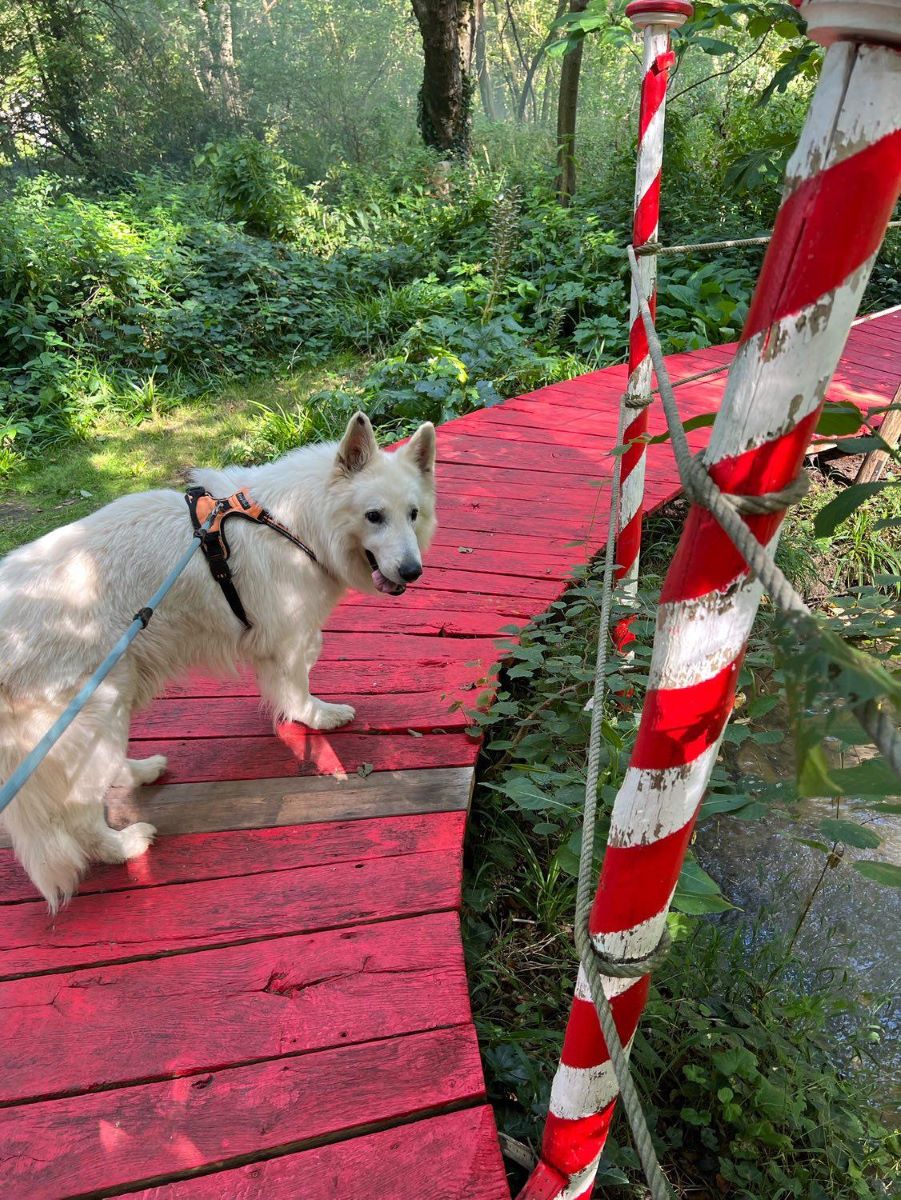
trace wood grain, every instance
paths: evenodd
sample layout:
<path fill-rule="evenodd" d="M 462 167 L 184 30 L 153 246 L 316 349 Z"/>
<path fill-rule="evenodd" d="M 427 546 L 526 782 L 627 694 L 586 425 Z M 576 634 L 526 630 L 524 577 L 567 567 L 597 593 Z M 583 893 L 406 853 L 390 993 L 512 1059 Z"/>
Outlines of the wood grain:
<path fill-rule="evenodd" d="M 479 1100 L 484 1090 L 474 1029 L 461 1027 L 373 1042 L 102 1093 L 30 1105 L 4 1115 L 4 1155 L 12 1154 L 14 1166 L 6 1182 L 7 1192 L 34 1200 L 52 1200 L 72 1195 L 72 1180 L 77 1179 L 78 1194 L 137 1184 L 214 1165 L 220 1168 L 250 1153 L 301 1147 L 324 1137 L 347 1136 L 357 1128 L 387 1123 L 419 1112 Z M 221 1188 L 223 1176 L 219 1174 L 205 1181 L 205 1188 Z M 361 1177 L 357 1183 L 370 1196 L 374 1195 Z M 43 1147 L 39 1157 L 30 1153 L 35 1145 Z M 223 1197 L 222 1190 L 204 1193 Z"/>
<path fill-rule="evenodd" d="M 240 875 L 249 871 L 254 873 L 445 851 L 461 853 L 469 785 L 461 781 L 457 799 L 459 810 L 328 822 L 272 828 L 246 829 L 207 833 L 188 833 L 160 837 L 148 853 L 121 865 L 94 868 L 80 886 L 79 896 Z M 29 900 L 43 908 L 43 901 L 9 850 L 0 852 L 0 905 Z M 190 800 L 176 801 L 185 824 L 191 825 Z M 218 814 L 220 823 L 230 820 L 228 808 Z"/>
<path fill-rule="evenodd" d="M 231 1171 L 138 1192 L 134 1200 L 257 1200 L 261 1197 L 301 1197 L 305 1200 L 435 1200 L 509 1200 L 510 1196 L 498 1147 L 493 1115 L 490 1107 L 484 1106 L 419 1121 L 393 1129 L 247 1166 Z M 361 1180 L 366 1182 L 365 1198 L 360 1194 Z"/>
<path fill-rule="evenodd" d="M 224 1066 L 467 1023 L 470 1013 L 457 916 L 447 913 L 251 943 L 245 945 L 0 983 L 0 1104 L 54 1096 L 220 1069 Z"/>
<path fill-rule="evenodd" d="M 6 907 L 0 927 L 0 979 L 44 972 L 70 970 L 96 963 L 113 963 L 245 941 L 348 926 L 459 907 L 462 861 L 458 850 L 381 857 L 299 868 L 279 865 L 262 870 L 248 851 L 241 875 L 102 894 L 80 894 L 52 919 L 41 904 L 17 904 Z"/>

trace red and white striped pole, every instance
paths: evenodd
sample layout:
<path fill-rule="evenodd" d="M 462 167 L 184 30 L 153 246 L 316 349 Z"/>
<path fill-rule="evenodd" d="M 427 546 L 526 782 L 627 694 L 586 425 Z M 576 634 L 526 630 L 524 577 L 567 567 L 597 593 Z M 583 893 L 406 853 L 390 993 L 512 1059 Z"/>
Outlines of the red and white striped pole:
<path fill-rule="evenodd" d="M 643 30 L 644 47 L 636 172 L 632 243 L 637 249 L 658 239 L 666 95 L 670 69 L 675 60 L 670 43 L 670 29 L 681 27 L 693 14 L 693 4 L 676 0 L 633 0 L 625 10 L 637 30 Z M 617 579 L 633 592 L 637 587 L 644 496 L 645 448 L 643 443 L 634 440 L 647 432 L 647 409 L 626 406 L 624 441 L 633 445 L 623 458 L 621 500 L 616 545 Z M 631 291 L 627 399 L 648 400 L 651 390 L 652 367 L 639 308 L 638 291 L 633 281 Z M 656 308 L 656 255 L 640 256 L 641 290 L 653 314 Z M 626 626 L 616 638 L 618 644 L 629 640 Z"/>
<path fill-rule="evenodd" d="M 705 459 L 711 477 L 726 494 L 761 494 L 782 490 L 795 479 L 901 188 L 901 49 L 901 2 L 849 3 L 839 0 L 811 0 L 801 6 L 811 34 L 830 47 L 800 142 L 789 165 L 783 200 Z M 641 959 L 657 946 L 694 823 L 733 703 L 742 657 L 762 592 L 728 538 L 704 508 L 692 507 L 661 594 L 648 690 L 631 762 L 616 800 L 590 930 L 599 952 L 615 959 Z M 618 1090 L 593 1005 L 581 971 L 551 1097 L 540 1162 L 519 1200 L 588 1200 Z M 650 983 L 647 976 L 637 981 L 605 979 L 605 987 L 624 1046 L 633 1038 Z M 774 545 L 784 513 L 743 518 L 761 544 Z"/>

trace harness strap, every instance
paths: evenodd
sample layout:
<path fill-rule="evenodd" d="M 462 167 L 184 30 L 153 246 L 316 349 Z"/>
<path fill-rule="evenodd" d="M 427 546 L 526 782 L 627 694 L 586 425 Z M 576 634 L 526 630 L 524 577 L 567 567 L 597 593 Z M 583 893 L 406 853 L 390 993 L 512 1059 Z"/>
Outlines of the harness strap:
<path fill-rule="evenodd" d="M 187 489 L 185 496 L 196 537 L 200 539 L 202 551 L 207 560 L 213 578 L 219 585 L 230 608 L 246 629 L 252 628 L 234 583 L 229 565 L 230 549 L 223 526 L 228 517 L 238 516 L 257 524 L 266 526 L 281 535 L 303 552 L 315 563 L 319 561 L 313 550 L 273 517 L 262 505 L 254 501 L 242 490 L 229 497 L 217 499 L 201 486 Z M 200 528 L 212 516 L 207 529 Z"/>

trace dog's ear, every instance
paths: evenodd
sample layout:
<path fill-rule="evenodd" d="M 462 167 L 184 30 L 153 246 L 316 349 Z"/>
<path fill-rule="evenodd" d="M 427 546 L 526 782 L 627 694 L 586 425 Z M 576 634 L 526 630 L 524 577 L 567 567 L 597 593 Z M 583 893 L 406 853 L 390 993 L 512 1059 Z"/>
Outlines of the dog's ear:
<path fill-rule="evenodd" d="M 430 474 L 434 467 L 436 451 L 436 438 L 434 425 L 429 421 L 420 426 L 403 449 L 403 453 L 411 459 L 423 474 Z"/>
<path fill-rule="evenodd" d="M 336 461 L 339 470 L 349 474 L 362 470 L 371 460 L 377 452 L 377 444 L 370 420 L 363 412 L 357 412 L 350 420 L 338 449 Z"/>

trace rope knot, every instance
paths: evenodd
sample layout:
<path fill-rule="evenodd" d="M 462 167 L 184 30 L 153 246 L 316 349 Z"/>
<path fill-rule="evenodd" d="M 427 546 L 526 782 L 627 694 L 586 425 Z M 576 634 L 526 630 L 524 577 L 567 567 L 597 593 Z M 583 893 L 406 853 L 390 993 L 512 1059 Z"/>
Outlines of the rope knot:
<path fill-rule="evenodd" d="M 632 410 L 642 410 L 650 406 L 653 401 L 653 394 L 643 395 L 626 391 L 622 398 L 622 402 L 625 407 Z"/>
<path fill-rule="evenodd" d="M 809 488 L 809 478 L 803 472 L 783 489 L 755 495 L 723 493 L 711 478 L 703 459 L 703 451 L 686 461 L 682 477 L 684 491 L 690 501 L 712 511 L 718 503 L 725 501 L 735 512 L 746 515 L 763 515 L 781 512 L 803 499 Z"/>
<path fill-rule="evenodd" d="M 592 938 L 589 951 L 591 965 L 599 973 L 609 977 L 621 979 L 637 979 L 657 970 L 667 957 L 672 947 L 672 939 L 665 924 L 656 946 L 646 954 L 637 958 L 613 959 L 599 950 Z M 582 964 L 590 980 L 589 966 L 583 959 Z"/>

